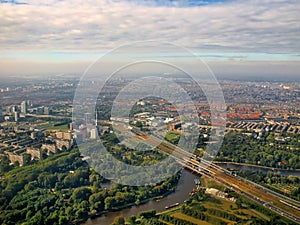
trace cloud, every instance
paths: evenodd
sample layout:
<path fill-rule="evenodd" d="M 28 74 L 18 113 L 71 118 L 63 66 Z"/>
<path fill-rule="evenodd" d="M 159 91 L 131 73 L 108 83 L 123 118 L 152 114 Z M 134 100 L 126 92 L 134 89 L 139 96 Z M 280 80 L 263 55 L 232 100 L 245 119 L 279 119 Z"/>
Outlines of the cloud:
<path fill-rule="evenodd" d="M 166 1 L 152 5 L 150 0 L 146 5 L 135 1 L 79 0 L 22 0 L 25 4 L 18 4 L 2 3 L 0 9 L 0 25 L 1 29 L 0 46 L 1 51 L 15 51 L 20 52 L 24 51 L 61 52 L 105 52 L 119 45 L 133 41 L 155 39 L 172 42 L 189 48 L 193 51 L 216 52 L 256 52 L 279 53 L 299 53 L 300 22 L 299 20 L 300 2 L 291 0 L 254 0 L 244 1 L 240 0 L 220 2 L 216 4 L 211 4 L 206 3 L 200 6 L 194 6 L 195 1 L 189 1 L 188 7 L 179 7 L 184 5 L 172 3 L 166 5 Z M 176 1 L 180 3 L 185 1 Z"/>

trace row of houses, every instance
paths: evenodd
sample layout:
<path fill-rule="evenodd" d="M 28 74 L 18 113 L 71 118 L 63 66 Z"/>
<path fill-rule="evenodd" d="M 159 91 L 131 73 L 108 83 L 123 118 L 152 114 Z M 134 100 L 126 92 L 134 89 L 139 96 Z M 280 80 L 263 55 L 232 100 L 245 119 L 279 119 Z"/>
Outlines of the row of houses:
<path fill-rule="evenodd" d="M 61 151 L 67 150 L 71 148 L 72 142 L 71 140 L 62 140 L 56 139 L 54 144 L 43 144 L 39 147 L 33 147 L 33 146 L 21 148 L 14 148 L 14 146 L 10 146 L 9 150 L 4 151 L 4 153 L 9 159 L 12 164 L 16 162 L 18 162 L 20 166 L 22 166 L 26 164 L 26 154 L 31 156 L 31 160 L 38 160 L 42 158 L 43 154 L 50 155 L 55 154 Z"/>

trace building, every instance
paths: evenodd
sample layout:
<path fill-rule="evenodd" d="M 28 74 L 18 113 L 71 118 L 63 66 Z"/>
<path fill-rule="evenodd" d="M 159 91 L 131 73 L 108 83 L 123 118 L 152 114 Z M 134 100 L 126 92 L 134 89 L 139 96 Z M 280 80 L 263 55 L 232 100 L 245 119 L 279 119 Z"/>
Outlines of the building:
<path fill-rule="evenodd" d="M 56 138 L 61 139 L 63 139 L 64 133 L 65 132 L 56 132 Z"/>
<path fill-rule="evenodd" d="M 42 145 L 41 149 L 46 151 L 47 155 L 53 154 L 57 153 L 57 149 L 56 145 L 52 144 L 42 144 Z"/>
<path fill-rule="evenodd" d="M 64 134 L 63 139 L 68 140 L 72 140 L 72 133 L 70 132 L 64 132 Z"/>
<path fill-rule="evenodd" d="M 31 147 L 27 147 L 29 148 L 26 148 L 26 153 L 31 155 L 31 160 L 36 159 L 41 159 L 42 155 L 42 153 L 40 149 Z"/>
<path fill-rule="evenodd" d="M 93 129 L 91 129 L 90 132 L 90 139 L 97 139 L 98 133 L 97 129 L 95 128 Z"/>
<path fill-rule="evenodd" d="M 51 115 L 52 113 L 52 109 L 49 107 L 44 107 L 44 114 L 47 115 Z"/>
<path fill-rule="evenodd" d="M 86 124 L 91 124 L 91 113 L 86 113 L 84 114 L 85 118 L 85 124 L 88 125 Z"/>
<path fill-rule="evenodd" d="M 72 133 L 70 132 L 56 132 L 56 137 L 57 139 L 70 140 L 72 139 Z"/>
<path fill-rule="evenodd" d="M 2 114 L 2 105 L 0 105 L 0 122 L 3 122 L 4 118 Z"/>
<path fill-rule="evenodd" d="M 7 121 L 13 121 L 14 119 L 14 117 L 12 116 L 4 116 L 4 120 Z"/>
<path fill-rule="evenodd" d="M 179 122 L 174 122 L 176 123 L 172 123 L 168 125 L 168 129 L 171 131 L 175 131 L 176 130 L 181 129 L 181 123 Z"/>
<path fill-rule="evenodd" d="M 98 129 L 101 131 L 101 135 L 109 134 L 110 132 L 110 127 L 108 126 L 103 126 L 103 127 Z"/>
<path fill-rule="evenodd" d="M 17 112 L 14 112 L 14 121 L 17 122 L 19 121 L 20 117 L 20 116 L 19 112 L 15 111 Z"/>
<path fill-rule="evenodd" d="M 79 132 L 84 140 L 85 139 L 88 137 L 88 132 L 86 127 L 80 127 Z"/>
<path fill-rule="evenodd" d="M 16 153 L 12 152 L 5 152 L 7 155 L 9 159 L 12 164 L 16 162 L 18 162 L 20 166 L 26 165 L 25 164 L 25 158 L 24 154 L 20 154 L 20 155 Z"/>
<path fill-rule="evenodd" d="M 57 149 L 62 150 L 67 150 L 71 148 L 71 141 L 67 140 L 55 140 L 56 145 Z"/>
<path fill-rule="evenodd" d="M 44 114 L 44 106 L 40 106 L 42 107 L 37 107 L 36 112 L 36 113 L 40 115 Z"/>
<path fill-rule="evenodd" d="M 22 101 L 21 104 L 21 112 L 22 114 L 26 114 L 27 112 L 27 102 L 26 101 Z"/>
<path fill-rule="evenodd" d="M 79 131 L 78 131 L 74 133 L 74 137 L 76 141 L 77 144 L 79 144 L 83 142 L 84 141 L 83 136 Z"/>
<path fill-rule="evenodd" d="M 37 132 L 32 132 L 30 135 L 31 140 L 32 139 L 36 139 L 37 137 Z"/>
<path fill-rule="evenodd" d="M 70 129 L 71 132 L 74 128 L 75 123 L 73 122 L 72 121 L 69 125 Z"/>

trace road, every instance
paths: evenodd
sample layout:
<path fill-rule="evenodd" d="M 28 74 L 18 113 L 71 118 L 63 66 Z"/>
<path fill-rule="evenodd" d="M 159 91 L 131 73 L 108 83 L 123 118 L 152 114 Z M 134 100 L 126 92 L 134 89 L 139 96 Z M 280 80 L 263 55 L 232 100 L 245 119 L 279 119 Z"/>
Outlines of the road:
<path fill-rule="evenodd" d="M 72 116 L 67 116 L 51 115 L 46 115 L 30 114 L 26 114 L 24 115 L 29 117 L 44 118 L 51 118 L 62 119 L 66 119 L 66 118 L 70 119 L 71 117 Z"/>
<path fill-rule="evenodd" d="M 282 195 L 253 182 L 241 177 L 232 175 L 231 172 L 217 165 L 206 160 L 200 159 L 202 160 L 197 159 L 195 155 L 164 140 L 162 140 L 152 135 L 150 136 L 136 129 L 134 133 L 130 134 L 131 131 L 125 126 L 121 124 L 114 124 L 113 127 L 119 131 L 127 134 L 128 135 L 135 136 L 142 141 L 142 142 L 152 146 L 157 147 L 164 152 L 175 157 L 177 161 L 187 168 L 197 173 L 211 178 L 233 190 L 251 199 L 269 209 L 297 223 L 300 223 L 300 204 L 299 202 Z"/>

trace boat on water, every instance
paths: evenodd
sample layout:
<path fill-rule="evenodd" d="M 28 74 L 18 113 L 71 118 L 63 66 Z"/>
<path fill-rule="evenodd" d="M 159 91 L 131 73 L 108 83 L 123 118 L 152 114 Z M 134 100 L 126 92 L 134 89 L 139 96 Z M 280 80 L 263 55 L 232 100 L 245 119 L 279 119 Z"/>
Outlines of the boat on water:
<path fill-rule="evenodd" d="M 169 209 L 174 207 L 179 206 L 179 203 L 176 203 L 165 207 L 165 209 Z"/>

